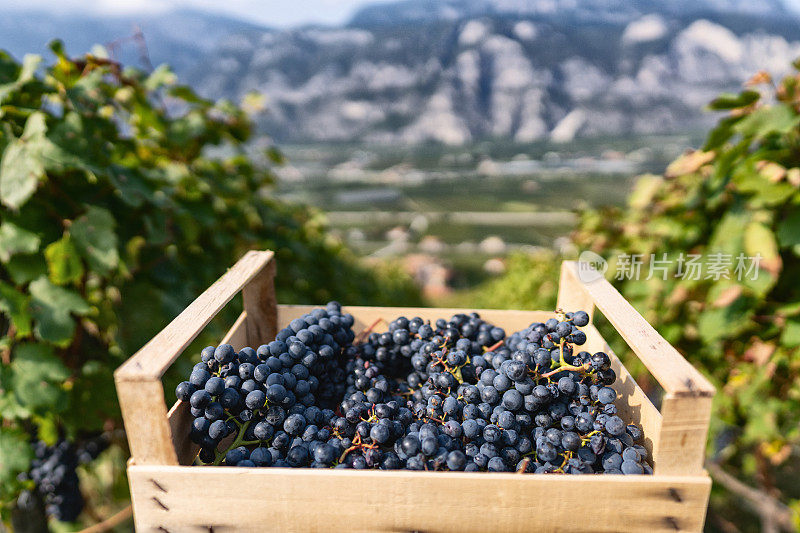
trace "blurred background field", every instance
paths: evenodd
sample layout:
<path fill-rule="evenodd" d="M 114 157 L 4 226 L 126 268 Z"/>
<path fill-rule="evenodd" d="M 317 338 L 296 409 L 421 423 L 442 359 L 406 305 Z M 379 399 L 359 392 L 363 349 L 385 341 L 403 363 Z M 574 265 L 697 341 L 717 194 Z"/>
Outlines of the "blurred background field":
<path fill-rule="evenodd" d="M 79 468 L 87 508 L 74 522 L 49 521 L 52 530 L 75 531 L 117 515 L 117 530 L 131 529 L 123 464 L 127 452 L 110 373 L 249 248 L 273 248 L 279 253 L 279 298 L 285 303 L 319 303 L 335 297 L 346 304 L 415 305 L 545 309 L 554 307 L 559 263 L 589 249 L 609 259 L 626 254 L 743 253 L 764 257 L 761 274 L 755 280 L 615 280 L 622 292 L 652 324 L 719 388 L 709 443 L 709 468 L 715 481 L 706 528 L 713 531 L 790 530 L 798 528 L 800 415 L 800 293 L 793 282 L 800 267 L 800 79 L 792 62 L 800 57 L 799 6 L 794 2 L 682 1 L 659 2 L 442 0 L 367 3 L 317 1 L 293 7 L 236 0 L 223 7 L 204 2 L 53 2 L 38 0 L 0 5 L 0 106 L 0 307 L 3 333 L 0 373 L 0 509 L 7 524 L 20 509 L 16 495 L 33 487 L 24 474 L 32 457 L 26 441 L 33 435 L 51 445 L 62 437 L 79 444 L 99 437 L 112 445 L 96 460 Z M 644 388 L 658 394 L 644 368 L 632 368 Z M 225 324 L 219 322 L 197 343 L 213 342 Z M 190 368 L 193 346 L 169 380 Z M 38 382 L 39 397 L 19 391 Z M 624 344 L 614 343 L 627 365 Z"/>

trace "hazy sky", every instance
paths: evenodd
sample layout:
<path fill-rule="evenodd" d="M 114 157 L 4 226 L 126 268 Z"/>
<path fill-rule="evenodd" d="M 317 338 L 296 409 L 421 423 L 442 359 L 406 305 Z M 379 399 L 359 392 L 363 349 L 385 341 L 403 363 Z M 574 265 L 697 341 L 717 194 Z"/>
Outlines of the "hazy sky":
<path fill-rule="evenodd" d="M 336 24 L 346 21 L 359 6 L 372 2 L 374 0 L 0 0 L 3 7 L 17 9 L 45 9 L 49 11 L 72 12 L 86 11 L 113 14 L 125 14 L 164 11 L 177 8 L 196 8 L 205 11 L 218 12 L 241 19 L 252 20 L 271 26 L 290 26 L 308 23 Z"/>
<path fill-rule="evenodd" d="M 49 11 L 96 12 L 111 14 L 126 14 L 164 11 L 177 8 L 194 8 L 210 12 L 217 12 L 241 19 L 255 21 L 266 25 L 284 27 L 309 23 L 338 24 L 347 20 L 359 6 L 370 3 L 385 2 L 390 0 L 0 0 L 0 7 L 16 9 L 44 9 Z M 784 0 L 784 4 L 800 11 L 800 0 Z"/>

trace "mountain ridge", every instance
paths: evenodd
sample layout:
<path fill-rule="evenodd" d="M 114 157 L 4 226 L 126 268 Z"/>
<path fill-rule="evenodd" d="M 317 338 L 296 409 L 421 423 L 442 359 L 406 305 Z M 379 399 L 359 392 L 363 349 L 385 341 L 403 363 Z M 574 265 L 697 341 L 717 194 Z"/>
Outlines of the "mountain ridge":
<path fill-rule="evenodd" d="M 260 117 L 265 130 L 286 141 L 342 141 L 462 144 L 488 138 L 503 138 L 521 142 L 549 139 L 567 141 L 580 135 L 672 133 L 706 128 L 715 118 L 700 111 L 718 92 L 736 89 L 761 67 L 779 76 L 800 53 L 795 17 L 756 16 L 731 10 L 697 10 L 692 14 L 672 15 L 668 12 L 635 13 L 628 18 L 598 16 L 594 19 L 499 13 L 445 17 L 435 14 L 419 20 L 400 17 L 392 24 L 366 24 L 359 14 L 344 28 L 301 28 L 224 41 L 199 71 L 191 72 L 189 79 L 204 91 L 242 96 L 249 91 L 261 92 L 267 99 L 270 112 Z M 413 0 L 403 4 L 452 4 L 427 0 Z"/>
<path fill-rule="evenodd" d="M 130 36 L 134 23 L 142 27 L 152 63 L 170 62 L 182 79 L 208 97 L 239 99 L 254 91 L 265 96 L 267 111 L 256 116 L 263 131 L 282 141 L 300 142 L 339 141 L 461 144 L 494 137 L 527 143 L 544 138 L 563 142 L 579 136 L 686 132 L 707 127 L 715 118 L 700 109 L 719 92 L 738 88 L 761 67 L 780 76 L 800 53 L 799 19 L 777 0 L 755 3 L 738 0 L 680 0 L 669 3 L 635 0 L 623 3 L 606 0 L 405 0 L 364 7 L 344 26 L 312 25 L 289 29 L 277 29 L 191 10 L 117 18 L 51 14 L 0 16 L 0 49 L 16 41 L 11 52 L 40 51 L 51 37 L 64 36 L 69 53 L 82 53 L 95 42 L 106 43 Z M 128 64 L 140 63 L 140 51 L 129 43 L 114 50 L 114 58 Z"/>

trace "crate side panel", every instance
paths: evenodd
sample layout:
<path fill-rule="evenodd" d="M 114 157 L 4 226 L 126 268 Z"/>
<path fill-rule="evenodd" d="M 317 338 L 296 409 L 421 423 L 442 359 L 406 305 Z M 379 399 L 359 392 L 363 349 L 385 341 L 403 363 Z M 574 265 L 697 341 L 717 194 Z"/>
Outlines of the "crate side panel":
<path fill-rule="evenodd" d="M 247 315 L 246 311 L 242 312 L 223 338 L 220 344 L 228 343 L 232 345 L 234 349 L 238 351 L 247 346 L 247 328 L 246 330 Z"/>
<path fill-rule="evenodd" d="M 189 435 L 189 430 L 193 419 L 188 402 L 177 401 L 170 410 L 167 416 L 169 423 L 173 445 L 180 465 L 186 465 L 191 464 L 199 451 L 199 447 L 190 440 Z"/>
<path fill-rule="evenodd" d="M 355 319 L 354 329 L 357 333 L 369 327 L 377 320 L 382 319 L 386 321 L 390 321 L 400 316 L 411 318 L 415 316 L 431 321 L 441 318 L 449 319 L 453 314 L 476 312 L 484 319 L 496 325 L 505 329 L 508 334 L 526 328 L 531 322 L 542 321 L 554 316 L 554 312 L 534 311 L 500 310 L 437 308 L 376 307 L 356 306 L 344 306 L 343 310 L 352 314 Z M 316 306 L 302 305 L 278 305 L 278 320 L 279 328 L 285 327 L 290 321 L 311 311 Z M 386 323 L 380 323 L 375 326 L 375 331 L 384 331 L 388 328 Z"/>
<path fill-rule="evenodd" d="M 639 386 L 635 380 L 593 324 L 583 328 L 587 335 L 587 342 L 582 348 L 592 353 L 603 351 L 609 355 L 612 362 L 612 369 L 617 373 L 617 380 L 614 386 L 619 394 L 616 403 L 621 418 L 641 426 L 645 436 L 645 446 L 650 454 L 651 460 L 654 456 L 654 452 L 658 447 L 657 439 L 661 432 L 662 415 Z"/>
<path fill-rule="evenodd" d="M 137 531 L 213 530 L 218 531 L 325 531 L 345 529 L 349 531 L 416 531 L 441 532 L 558 530 L 569 531 L 701 531 L 711 484 L 709 477 L 625 476 L 550 476 L 506 474 L 388 471 L 359 471 L 303 469 L 267 469 L 212 467 L 166 467 L 133 465 L 129 469 Z M 576 502 L 593 502 L 586 512 L 576 512 Z M 545 506 L 548 512 L 535 512 Z"/>

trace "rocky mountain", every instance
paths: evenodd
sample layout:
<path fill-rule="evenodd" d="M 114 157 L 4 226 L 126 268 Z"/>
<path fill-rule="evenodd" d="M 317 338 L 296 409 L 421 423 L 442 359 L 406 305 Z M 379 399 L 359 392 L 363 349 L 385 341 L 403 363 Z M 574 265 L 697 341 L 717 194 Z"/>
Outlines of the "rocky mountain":
<path fill-rule="evenodd" d="M 365 6 L 343 27 L 305 27 L 279 31 L 202 12 L 186 10 L 138 16 L 110 17 L 32 12 L 4 12 L 0 4 L 0 46 L 18 54 L 42 51 L 46 42 L 56 36 L 64 38 L 71 53 L 82 53 L 94 43 L 115 43 L 114 56 L 126 63 L 141 64 L 140 47 L 129 39 L 136 27 L 141 28 L 152 63 L 170 62 L 182 78 L 208 96 L 238 99 L 253 91 L 265 96 L 268 111 L 258 117 L 265 131 L 282 141 L 348 141 L 419 143 L 429 141 L 456 144 L 494 137 L 524 142 L 541 139 L 568 140 L 576 136 L 681 132 L 704 128 L 715 118 L 700 110 L 719 91 L 736 89 L 760 68 L 777 75 L 787 72 L 791 61 L 800 56 L 800 19 L 777 0 L 403 0 Z"/>
<path fill-rule="evenodd" d="M 269 112 L 262 117 L 264 128 L 280 139 L 300 141 L 435 142 L 457 144 L 484 138 L 506 138 L 522 142 L 548 138 L 567 141 L 577 135 L 628 134 L 686 131 L 705 127 L 713 118 L 700 110 L 718 91 L 735 89 L 762 67 L 777 75 L 787 71 L 792 60 L 800 56 L 800 35 L 797 18 L 776 1 L 677 0 L 673 2 L 593 0 L 407 0 L 391 4 L 380 4 L 364 8 L 343 28 L 312 27 L 231 35 L 186 76 L 206 94 L 240 97 L 253 90 L 266 96 Z"/>
<path fill-rule="evenodd" d="M 110 16 L 54 11 L 7 9 L 0 0 L 0 49 L 4 49 L 19 57 L 26 53 L 47 54 L 46 44 L 56 38 L 64 40 L 68 52 L 75 55 L 87 52 L 95 45 L 110 47 L 114 58 L 127 64 L 144 67 L 142 55 L 146 54 L 153 65 L 168 63 L 179 72 L 184 72 L 197 66 L 198 59 L 211 52 L 221 40 L 232 35 L 246 35 L 250 32 L 263 32 L 265 28 L 239 20 L 187 9 L 158 13 L 134 14 Z M 132 37 L 139 31 L 144 39 L 137 41 Z"/>

